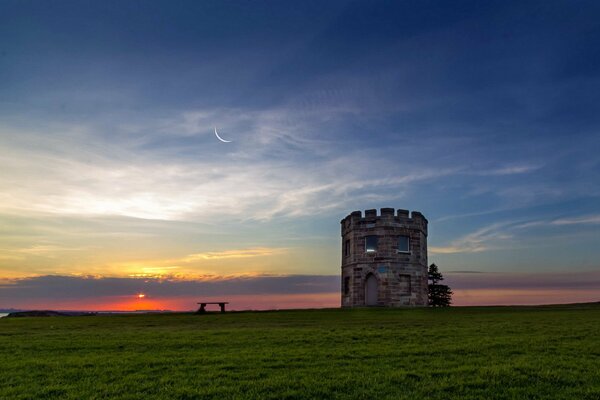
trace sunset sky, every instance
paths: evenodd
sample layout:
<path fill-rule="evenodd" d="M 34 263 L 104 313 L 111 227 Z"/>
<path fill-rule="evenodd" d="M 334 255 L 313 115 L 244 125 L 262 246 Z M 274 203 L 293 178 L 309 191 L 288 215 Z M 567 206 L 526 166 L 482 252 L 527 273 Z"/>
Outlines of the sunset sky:
<path fill-rule="evenodd" d="M 456 305 L 565 303 L 600 299 L 600 1 L 375 1 L 259 1 L 4 1 L 0 2 L 0 308 L 111 309 L 192 309 L 200 299 L 226 299 L 236 308 L 339 307 L 340 220 L 353 210 L 391 207 L 422 211 L 429 221 L 429 261 L 437 263 L 455 293 Z M 218 141 L 214 127 L 231 144 Z"/>

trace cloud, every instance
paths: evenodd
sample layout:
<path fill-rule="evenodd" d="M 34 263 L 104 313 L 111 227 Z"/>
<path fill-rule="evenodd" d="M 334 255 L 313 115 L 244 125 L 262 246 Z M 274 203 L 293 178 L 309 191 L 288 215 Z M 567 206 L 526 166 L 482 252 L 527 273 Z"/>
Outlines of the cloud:
<path fill-rule="evenodd" d="M 535 245 L 531 240 L 535 239 L 523 234 L 527 229 L 555 227 L 577 225 L 593 225 L 600 224 L 600 215 L 594 214 L 568 218 L 548 219 L 544 219 L 529 221 L 519 221 L 513 220 L 498 222 L 481 228 L 452 241 L 447 246 L 429 246 L 430 253 L 435 254 L 475 253 L 506 248 L 522 247 L 526 241 L 531 248 Z M 551 229 L 544 232 L 545 237 L 544 242 L 539 242 L 544 245 L 548 245 L 548 238 L 556 234 Z"/>
<path fill-rule="evenodd" d="M 481 252 L 487 250 L 488 248 L 484 246 L 472 246 L 467 244 L 465 245 L 438 246 L 430 246 L 428 249 L 431 254 L 444 254 L 465 253 L 470 253 Z"/>
<path fill-rule="evenodd" d="M 170 278 L 165 279 L 132 277 L 122 278 L 95 276 L 42 276 L 1 280 L 0 285 L 0 303 L 3 307 L 26 308 L 51 308 L 101 310 L 113 309 L 166 308 L 186 310 L 194 307 L 198 300 L 230 301 L 232 309 L 310 307 L 337 307 L 339 303 L 340 277 L 336 275 L 238 276 L 226 277 L 213 275 L 199 279 L 189 280 Z M 562 303 L 581 301 L 599 301 L 600 294 L 600 270 L 553 273 L 514 273 L 463 271 L 445 272 L 445 282 L 454 290 L 455 305 L 525 304 Z M 144 302 L 140 302 L 136 296 L 139 292 L 146 295 Z"/>
<path fill-rule="evenodd" d="M 23 260 L 24 258 L 25 257 L 14 255 L 9 255 L 4 254 L 0 255 L 0 260 L 8 260 L 12 261 Z"/>
<path fill-rule="evenodd" d="M 33 299 L 47 299 L 55 302 L 68 299 L 86 299 L 115 296 L 131 296 L 141 291 L 153 297 L 221 296 L 236 295 L 312 294 L 339 291 L 340 280 L 339 276 L 299 275 L 277 276 L 238 276 L 231 277 L 209 276 L 202 279 L 188 280 L 165 278 L 130 277 L 126 278 L 83 276 L 56 276 L 51 275 L 7 280 L 0 284 L 0 304 L 18 307 L 20 303 Z"/>
<path fill-rule="evenodd" d="M 473 274 L 486 273 L 482 271 L 468 270 L 452 270 L 450 271 L 446 271 L 443 273 L 448 274 Z"/>
<path fill-rule="evenodd" d="M 37 244 L 29 247 L 11 250 L 17 253 L 32 255 L 51 257 L 56 257 L 56 254 L 68 251 L 77 251 L 90 250 L 92 247 L 67 247 L 50 244 Z"/>
<path fill-rule="evenodd" d="M 588 215 L 584 216 L 571 218 L 563 218 L 554 220 L 549 223 L 552 225 L 568 225 L 591 224 L 600 224 L 600 215 Z"/>
<path fill-rule="evenodd" d="M 204 280 L 215 277 L 215 273 L 225 274 L 225 271 L 230 271 L 240 277 L 259 276 L 263 273 L 270 273 L 265 270 L 265 265 L 276 265 L 287 262 L 285 257 L 289 256 L 288 248 L 274 247 L 254 247 L 249 248 L 199 252 L 176 258 L 143 258 L 111 263 L 105 267 L 119 276 L 140 277 L 159 279 L 195 280 L 200 279 Z M 216 276 L 216 278 L 223 278 L 223 276 Z M 252 261 L 247 259 L 257 259 Z M 270 257 L 275 258 L 266 260 Z"/>
<path fill-rule="evenodd" d="M 507 233 L 505 228 L 512 223 L 495 223 L 477 230 L 458 239 L 453 241 L 447 246 L 430 246 L 428 249 L 431 254 L 475 253 L 482 252 L 492 249 L 501 248 L 501 243 L 512 238 L 511 234 Z"/>
<path fill-rule="evenodd" d="M 361 107 L 349 107 L 333 102 L 299 110 L 294 104 L 262 109 L 236 108 L 215 108 L 176 110 L 157 116 L 129 119 L 122 116 L 114 122 L 92 120 L 85 123 L 50 123 L 43 127 L 8 125 L 0 126 L 0 144 L 6 151 L 0 159 L 0 168 L 13 173 L 0 176 L 0 184 L 7 189 L 0 194 L 0 211 L 15 213 L 43 213 L 91 217 L 104 216 L 120 216 L 171 221 L 192 219 L 210 221 L 217 215 L 221 218 L 267 220 L 280 216 L 299 217 L 353 208 L 358 204 L 382 203 L 408 197 L 424 184 L 468 179 L 478 176 L 522 175 L 540 168 L 540 164 L 510 162 L 477 169 L 459 157 L 437 157 L 447 144 L 447 138 L 427 135 L 418 142 L 392 142 L 386 145 L 361 138 L 349 143 L 344 132 L 349 115 L 363 118 Z M 236 142 L 228 144 L 218 143 L 212 132 L 215 125 Z M 436 250 L 448 253 L 457 251 L 456 245 Z M 399 151 L 404 155 L 399 159 L 394 157 Z"/>
<path fill-rule="evenodd" d="M 453 288 L 460 289 L 543 289 L 596 290 L 600 301 L 600 270 L 596 270 L 564 272 L 540 272 L 536 273 L 530 272 L 485 272 L 481 273 L 461 272 L 449 273 L 444 282 Z"/>
<path fill-rule="evenodd" d="M 276 254 L 280 254 L 286 251 L 286 249 L 280 248 L 270 248 L 263 247 L 259 248 L 255 248 L 235 250 L 229 250 L 217 252 L 208 252 L 191 254 L 177 261 L 184 262 L 192 262 L 200 260 L 214 260 L 234 258 L 262 257 Z"/>
<path fill-rule="evenodd" d="M 314 120 L 309 123 L 301 120 L 290 110 L 279 109 L 259 111 L 221 110 L 188 112 L 167 121 L 150 119 L 139 126 L 126 126 L 124 134 L 114 141 L 115 133 L 107 134 L 99 126 L 59 125 L 45 127 L 45 132 L 5 126 L 0 128 L 0 146 L 7 150 L 0 160 L 0 168 L 13 173 L 0 176 L 0 184 L 7 189 L 0 194 L 1 211 L 15 213 L 31 212 L 81 216 L 125 216 L 144 219 L 175 220 L 202 218 L 210 220 L 212 216 L 265 220 L 278 216 L 300 216 L 317 214 L 359 203 L 380 202 L 400 197 L 416 183 L 434 180 L 457 173 L 461 168 L 409 166 L 410 160 L 400 174 L 381 174 L 376 171 L 395 171 L 397 162 L 379 156 L 379 149 L 340 151 L 339 144 L 316 133 L 320 118 L 342 118 L 337 114 L 314 110 Z M 235 143 L 225 145 L 217 141 L 211 134 L 212 121 L 222 119 L 235 138 Z"/>
<path fill-rule="evenodd" d="M 542 167 L 539 165 L 512 165 L 510 166 L 504 166 L 499 168 L 481 171 L 479 172 L 473 172 L 477 175 L 488 176 L 495 176 L 512 175 L 528 173 L 537 170 Z"/>

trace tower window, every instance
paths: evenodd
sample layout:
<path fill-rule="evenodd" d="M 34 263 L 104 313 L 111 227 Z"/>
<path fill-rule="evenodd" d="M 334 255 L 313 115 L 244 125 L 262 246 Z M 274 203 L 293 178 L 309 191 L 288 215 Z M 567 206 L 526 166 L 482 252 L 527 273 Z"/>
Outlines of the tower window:
<path fill-rule="evenodd" d="M 377 250 L 378 241 L 378 237 L 374 235 L 370 235 L 365 237 L 365 251 L 368 252 L 376 252 Z"/>
<path fill-rule="evenodd" d="M 345 243 L 345 256 L 349 256 L 350 254 L 350 240 L 346 240 Z"/>
<path fill-rule="evenodd" d="M 397 251 L 406 253 L 410 252 L 410 240 L 408 236 L 399 236 L 398 239 L 398 244 Z"/>
<path fill-rule="evenodd" d="M 344 280 L 344 284 L 343 291 L 344 295 L 348 295 L 350 291 L 350 277 L 345 277 Z"/>

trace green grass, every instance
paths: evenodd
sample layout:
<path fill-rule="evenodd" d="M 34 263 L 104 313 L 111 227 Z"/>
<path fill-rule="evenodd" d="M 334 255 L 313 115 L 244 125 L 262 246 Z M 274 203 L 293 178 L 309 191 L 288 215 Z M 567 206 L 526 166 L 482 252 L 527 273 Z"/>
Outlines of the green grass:
<path fill-rule="evenodd" d="M 271 399 L 347 398 L 374 399 L 600 399 L 600 305 L 595 305 L 545 307 L 488 307 L 484 308 L 315 310 L 211 314 L 200 316 L 188 314 L 0 319 L 0 399 L 223 399 L 240 398 Z"/>

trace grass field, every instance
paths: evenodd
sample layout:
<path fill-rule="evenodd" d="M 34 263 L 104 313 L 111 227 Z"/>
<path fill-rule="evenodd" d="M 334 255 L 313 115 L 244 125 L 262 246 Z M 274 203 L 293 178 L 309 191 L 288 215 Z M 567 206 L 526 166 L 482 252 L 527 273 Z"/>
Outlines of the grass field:
<path fill-rule="evenodd" d="M 499 307 L 432 309 L 391 309 L 319 310 L 229 313 L 198 316 L 188 314 L 29 318 L 0 318 L 0 399 L 220 399 L 241 398 L 274 399 L 345 398 L 376 399 L 600 399 L 600 305 L 575 305 L 547 307 Z"/>

